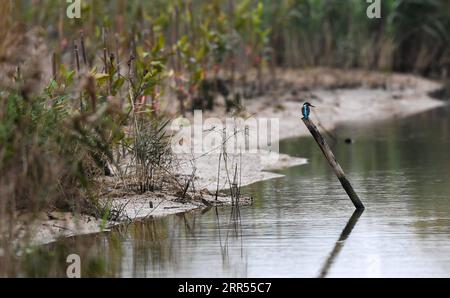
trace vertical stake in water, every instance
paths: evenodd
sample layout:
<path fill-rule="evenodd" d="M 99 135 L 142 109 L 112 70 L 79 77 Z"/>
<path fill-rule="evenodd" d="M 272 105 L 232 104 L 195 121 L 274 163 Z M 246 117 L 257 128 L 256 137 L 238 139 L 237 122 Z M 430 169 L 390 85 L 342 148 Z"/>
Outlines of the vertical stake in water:
<path fill-rule="evenodd" d="M 357 210 L 362 210 L 365 208 L 363 204 L 354 190 L 349 181 L 346 177 L 344 172 L 339 164 L 329 146 L 314 124 L 310 119 L 303 118 L 302 120 L 319 146 L 321 150 L 325 156 L 330 165 L 334 171 L 344 189 L 348 195 Z"/>

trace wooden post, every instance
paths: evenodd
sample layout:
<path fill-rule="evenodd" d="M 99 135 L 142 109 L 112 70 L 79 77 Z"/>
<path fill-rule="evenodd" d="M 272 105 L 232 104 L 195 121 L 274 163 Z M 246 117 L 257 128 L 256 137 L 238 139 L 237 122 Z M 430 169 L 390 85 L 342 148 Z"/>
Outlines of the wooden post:
<path fill-rule="evenodd" d="M 325 156 L 335 173 L 343 187 L 353 203 L 356 209 L 361 210 L 365 208 L 363 204 L 354 190 L 341 167 L 337 161 L 333 153 L 328 145 L 325 140 L 320 133 L 317 128 L 311 120 L 303 118 L 302 120 L 318 144 L 321 150 Z"/>

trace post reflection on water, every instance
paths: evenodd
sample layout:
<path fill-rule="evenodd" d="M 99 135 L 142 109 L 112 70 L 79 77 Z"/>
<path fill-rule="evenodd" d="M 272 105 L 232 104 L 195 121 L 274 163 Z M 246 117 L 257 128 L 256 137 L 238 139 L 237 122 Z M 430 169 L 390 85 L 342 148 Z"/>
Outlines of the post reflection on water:
<path fill-rule="evenodd" d="M 345 243 L 345 242 L 350 235 L 353 229 L 357 223 L 364 211 L 360 209 L 356 209 L 345 226 L 341 234 L 329 256 L 326 260 L 320 272 L 319 277 L 324 279 L 327 275 L 329 270 L 333 264 L 333 263 L 339 254 Z"/>
<path fill-rule="evenodd" d="M 283 141 L 280 148 L 283 153 L 309 158 L 309 164 L 282 171 L 284 178 L 257 183 L 243 189 L 243 194 L 254 196 L 254 205 L 237 208 L 220 208 L 134 223 L 101 234 L 78 237 L 40 248 L 39 257 L 34 252 L 25 258 L 23 276 L 65 276 L 65 257 L 72 252 L 81 255 L 83 276 L 162 277 L 386 277 L 450 277 L 450 147 L 450 133 L 449 108 L 442 108 L 409 118 L 370 125 L 350 125 L 338 128 L 334 133 L 340 139 L 333 147 L 335 154 L 367 208 L 363 215 L 355 212 L 349 219 L 353 206 L 315 144 L 310 138 Z M 351 146 L 340 141 L 348 136 L 356 140 Z"/>

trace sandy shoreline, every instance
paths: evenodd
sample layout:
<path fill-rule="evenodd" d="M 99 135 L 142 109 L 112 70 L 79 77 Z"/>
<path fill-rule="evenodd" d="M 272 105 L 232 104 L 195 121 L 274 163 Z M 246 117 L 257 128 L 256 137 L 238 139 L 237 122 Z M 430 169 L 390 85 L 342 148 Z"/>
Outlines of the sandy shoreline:
<path fill-rule="evenodd" d="M 278 78 L 283 85 L 267 95 L 244 101 L 245 113 L 256 117 L 279 118 L 279 133 L 273 141 L 309 135 L 307 129 L 302 125 L 300 117 L 300 106 L 306 98 L 317 106 L 311 118 L 322 127 L 330 131 L 341 123 L 355 122 L 371 122 L 404 117 L 442 106 L 443 102 L 431 98 L 428 93 L 442 87 L 438 83 L 410 75 L 384 74 L 359 71 L 342 71 L 317 69 L 308 71 L 286 71 Z M 257 153 L 240 153 L 230 154 L 226 168 L 222 161 L 220 172 L 218 151 L 207 154 L 177 155 L 177 159 L 182 161 L 176 171 L 181 175 L 191 175 L 195 167 L 195 188 L 202 193 L 201 198 L 183 202 L 176 197 L 161 193 L 153 193 L 129 196 L 115 199 L 111 202 L 113 206 L 120 206 L 124 217 L 132 221 L 165 216 L 209 207 L 215 205 L 223 206 L 231 203 L 230 198 L 221 197 L 216 202 L 214 194 L 217 188 L 217 178 L 219 174 L 219 190 L 229 189 L 230 173 L 239 166 L 239 184 L 243 186 L 264 180 L 284 177 L 272 171 L 308 163 L 306 159 L 296 158 L 281 154 L 275 163 L 268 163 Z M 33 226 L 30 234 L 33 244 L 43 244 L 52 242 L 62 237 L 101 232 L 122 222 L 107 222 L 87 216 L 76 216 L 64 213 L 42 214 Z M 226 115 L 220 108 L 213 113 L 205 113 L 205 117 L 211 116 Z M 251 204 L 251 198 L 245 198 L 241 204 Z M 190 158 L 193 162 L 185 162 Z"/>

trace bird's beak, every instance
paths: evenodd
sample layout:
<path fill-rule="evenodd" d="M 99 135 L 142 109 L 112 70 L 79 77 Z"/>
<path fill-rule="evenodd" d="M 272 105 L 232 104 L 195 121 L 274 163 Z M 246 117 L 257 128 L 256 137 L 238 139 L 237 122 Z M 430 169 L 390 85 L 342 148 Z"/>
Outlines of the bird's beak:
<path fill-rule="evenodd" d="M 312 105 L 310 106 L 315 108 L 315 106 Z"/>

